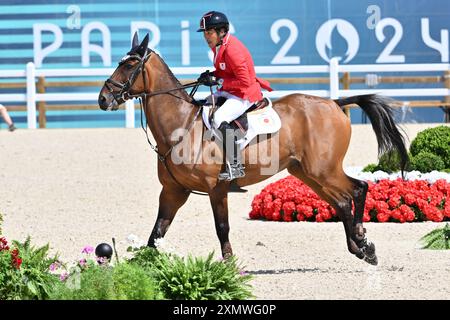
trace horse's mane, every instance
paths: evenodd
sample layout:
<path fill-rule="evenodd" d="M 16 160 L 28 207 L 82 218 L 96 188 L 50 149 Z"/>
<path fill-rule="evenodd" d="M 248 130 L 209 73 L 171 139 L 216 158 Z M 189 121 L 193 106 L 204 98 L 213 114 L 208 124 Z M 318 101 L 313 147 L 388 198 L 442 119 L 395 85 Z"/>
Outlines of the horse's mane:
<path fill-rule="evenodd" d="M 179 80 L 173 73 L 170 68 L 161 56 L 153 50 L 149 48 L 147 48 L 146 52 L 147 56 L 149 54 L 153 54 L 157 56 L 158 58 L 162 63 L 162 64 L 165 68 L 165 70 L 169 76 L 170 77 L 176 82 L 177 86 L 181 87 L 183 85 L 182 84 Z M 139 47 L 140 46 L 135 46 L 127 53 L 130 54 L 139 54 L 137 51 Z M 185 91 L 187 90 L 180 90 L 180 91 L 185 93 L 187 95 L 189 94 Z"/>
<path fill-rule="evenodd" d="M 159 59 L 162 63 L 170 77 L 171 77 L 176 81 L 177 85 L 181 86 L 182 85 L 180 81 L 178 79 L 173 73 L 170 68 L 162 58 L 161 56 L 156 53 L 156 52 L 151 50 L 153 54 L 155 54 Z M 148 50 L 150 50 L 149 48 Z"/>

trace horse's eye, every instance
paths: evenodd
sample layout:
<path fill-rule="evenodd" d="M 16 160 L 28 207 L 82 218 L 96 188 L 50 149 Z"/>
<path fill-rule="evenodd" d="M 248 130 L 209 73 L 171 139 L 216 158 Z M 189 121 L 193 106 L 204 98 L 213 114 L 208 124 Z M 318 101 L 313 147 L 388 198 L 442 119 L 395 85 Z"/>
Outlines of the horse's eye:
<path fill-rule="evenodd" d="M 131 70 L 133 67 L 134 66 L 130 64 L 126 64 L 125 67 L 127 70 Z"/>

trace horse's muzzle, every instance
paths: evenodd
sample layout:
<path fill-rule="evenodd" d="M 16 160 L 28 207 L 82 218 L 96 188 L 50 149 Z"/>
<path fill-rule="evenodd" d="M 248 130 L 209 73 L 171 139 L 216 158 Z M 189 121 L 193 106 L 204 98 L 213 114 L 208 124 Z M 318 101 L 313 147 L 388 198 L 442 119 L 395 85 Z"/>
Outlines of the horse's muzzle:
<path fill-rule="evenodd" d="M 117 110 L 119 106 L 116 100 L 109 94 L 105 94 L 101 93 L 99 94 L 98 103 L 100 108 L 105 111 L 109 111 L 113 110 L 113 111 Z"/>

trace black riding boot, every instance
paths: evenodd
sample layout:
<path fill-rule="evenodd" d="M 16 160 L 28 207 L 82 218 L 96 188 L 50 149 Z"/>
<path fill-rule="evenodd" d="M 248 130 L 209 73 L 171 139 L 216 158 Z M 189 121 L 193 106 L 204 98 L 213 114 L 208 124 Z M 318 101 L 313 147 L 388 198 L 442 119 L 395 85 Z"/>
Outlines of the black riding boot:
<path fill-rule="evenodd" d="M 224 170 L 219 175 L 219 180 L 225 180 L 230 181 L 235 179 L 245 177 L 244 167 L 241 163 L 241 155 L 239 147 L 236 143 L 237 137 L 234 130 L 231 125 L 226 122 L 222 122 L 219 128 L 222 135 L 222 141 L 224 156 L 224 162 L 225 166 Z"/>

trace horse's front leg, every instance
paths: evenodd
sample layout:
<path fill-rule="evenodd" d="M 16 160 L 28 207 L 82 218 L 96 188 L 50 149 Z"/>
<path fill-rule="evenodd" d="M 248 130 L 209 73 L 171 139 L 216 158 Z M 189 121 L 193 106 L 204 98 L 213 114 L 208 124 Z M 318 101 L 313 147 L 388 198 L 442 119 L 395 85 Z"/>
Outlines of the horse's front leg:
<path fill-rule="evenodd" d="M 158 216 L 151 234 L 147 245 L 150 247 L 155 247 L 155 240 L 164 237 L 172 221 L 178 210 L 187 200 L 191 192 L 185 190 L 181 190 L 176 188 L 171 188 L 163 187 L 163 188 L 160 194 Z"/>
<path fill-rule="evenodd" d="M 229 232 L 230 228 L 228 220 L 228 205 L 227 201 L 228 195 L 228 183 L 221 182 L 212 189 L 209 194 L 211 204 L 214 216 L 216 232 L 218 236 L 221 245 L 222 255 L 223 258 L 226 259 L 232 256 L 233 254 L 231 245 L 229 241 Z"/>

